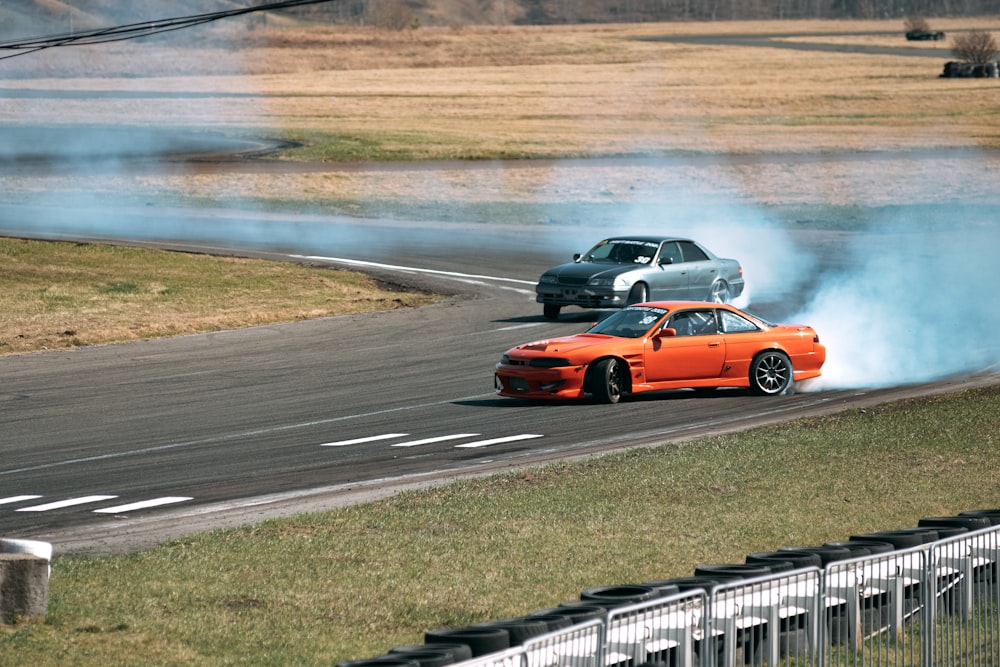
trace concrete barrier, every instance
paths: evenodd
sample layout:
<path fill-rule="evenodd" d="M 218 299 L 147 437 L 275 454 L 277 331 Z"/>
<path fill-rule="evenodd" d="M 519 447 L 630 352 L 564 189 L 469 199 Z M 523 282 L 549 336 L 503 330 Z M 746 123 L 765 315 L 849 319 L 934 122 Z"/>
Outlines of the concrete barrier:
<path fill-rule="evenodd" d="M 0 623 L 11 623 L 22 617 L 43 616 L 47 613 L 48 603 L 48 585 L 51 566 L 52 545 L 42 541 L 1 538 L 0 543 Z"/>

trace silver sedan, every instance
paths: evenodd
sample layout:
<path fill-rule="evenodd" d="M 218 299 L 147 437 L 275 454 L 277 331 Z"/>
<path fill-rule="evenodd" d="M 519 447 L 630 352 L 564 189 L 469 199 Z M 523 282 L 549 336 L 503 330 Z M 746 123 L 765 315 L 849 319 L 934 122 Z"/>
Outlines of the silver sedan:
<path fill-rule="evenodd" d="M 563 306 L 577 306 L 588 309 L 617 308 L 648 301 L 689 300 L 729 303 L 743 292 L 744 282 L 742 268 L 737 260 L 717 257 L 705 247 L 690 239 L 674 237 L 644 236 L 606 238 L 583 255 L 574 255 L 574 261 L 551 268 L 541 276 L 536 286 L 536 301 L 542 304 L 545 318 L 557 319 Z"/>

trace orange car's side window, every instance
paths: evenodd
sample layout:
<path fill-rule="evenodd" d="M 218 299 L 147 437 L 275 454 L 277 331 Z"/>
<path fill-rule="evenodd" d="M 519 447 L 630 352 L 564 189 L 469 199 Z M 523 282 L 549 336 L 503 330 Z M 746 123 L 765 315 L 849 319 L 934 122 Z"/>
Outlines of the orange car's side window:
<path fill-rule="evenodd" d="M 750 321 L 746 319 L 728 311 L 720 311 L 721 319 L 722 331 L 726 333 L 733 333 L 757 331 L 758 327 Z"/>

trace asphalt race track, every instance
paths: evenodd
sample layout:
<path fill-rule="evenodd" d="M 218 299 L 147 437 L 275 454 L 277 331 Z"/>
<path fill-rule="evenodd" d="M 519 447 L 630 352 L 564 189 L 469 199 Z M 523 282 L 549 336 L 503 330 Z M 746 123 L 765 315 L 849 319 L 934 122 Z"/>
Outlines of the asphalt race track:
<path fill-rule="evenodd" d="M 462 249 L 459 233 L 448 246 L 435 245 L 438 227 L 413 225 L 407 231 L 407 249 L 374 246 L 351 257 L 323 258 L 295 252 L 290 260 L 366 269 L 383 278 L 453 294 L 440 305 L 160 340 L 0 358 L 0 427 L 3 455 L 0 465 L 0 535 L 53 541 L 58 553 L 103 553 L 142 548 L 185 533 L 368 500 L 393 491 L 556 460 L 698 436 L 995 381 L 995 376 L 889 389 L 804 392 L 773 398 L 755 398 L 740 390 L 720 391 L 710 399 L 682 391 L 640 396 L 614 406 L 589 403 L 533 404 L 494 396 L 491 371 L 501 352 L 516 343 L 580 331 L 600 314 L 568 308 L 559 322 L 545 321 L 533 299 L 533 282 L 544 268 L 563 258 L 525 252 L 512 264 L 507 231 L 486 242 L 478 234 Z M 778 317 L 781 304 L 760 304 Z M 241 254 L 265 254 L 259 249 L 236 249 Z M 353 223 L 331 219 L 328 224 L 349 227 Z"/>

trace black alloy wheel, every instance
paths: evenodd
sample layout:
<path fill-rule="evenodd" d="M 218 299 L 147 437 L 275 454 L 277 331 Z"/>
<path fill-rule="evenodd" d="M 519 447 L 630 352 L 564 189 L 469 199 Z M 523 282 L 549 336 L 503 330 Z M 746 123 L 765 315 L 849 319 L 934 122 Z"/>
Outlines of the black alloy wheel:
<path fill-rule="evenodd" d="M 590 385 L 592 394 L 597 401 L 608 404 L 614 404 L 619 402 L 622 396 L 627 390 L 626 366 L 622 361 L 616 358 L 606 358 L 595 363 L 590 371 Z"/>
<path fill-rule="evenodd" d="M 793 372 L 790 360 L 783 352 L 775 350 L 769 350 L 759 354 L 751 364 L 749 376 L 750 390 L 753 394 L 762 396 L 769 395 L 779 395 L 787 391 L 792 384 Z"/>

